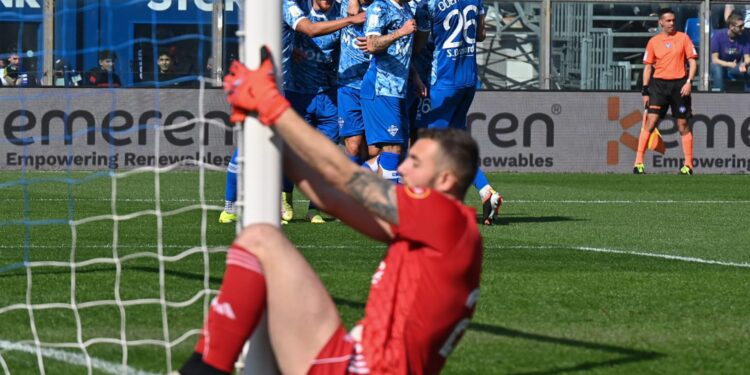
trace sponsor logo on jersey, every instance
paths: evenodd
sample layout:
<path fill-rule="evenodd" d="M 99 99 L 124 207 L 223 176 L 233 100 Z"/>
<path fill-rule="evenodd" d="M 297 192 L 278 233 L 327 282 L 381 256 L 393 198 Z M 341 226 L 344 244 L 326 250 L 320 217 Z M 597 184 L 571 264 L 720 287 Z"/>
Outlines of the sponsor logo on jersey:
<path fill-rule="evenodd" d="M 399 128 L 395 125 L 393 124 L 388 127 L 387 131 L 391 136 L 395 136 L 398 134 L 399 130 Z"/>

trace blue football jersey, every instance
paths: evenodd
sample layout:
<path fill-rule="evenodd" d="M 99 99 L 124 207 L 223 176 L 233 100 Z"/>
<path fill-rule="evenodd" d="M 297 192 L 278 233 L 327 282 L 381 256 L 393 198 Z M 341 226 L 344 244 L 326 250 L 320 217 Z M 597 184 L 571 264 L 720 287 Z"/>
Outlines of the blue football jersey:
<path fill-rule="evenodd" d="M 390 45 L 387 50 L 372 56 L 369 67 L 362 84 L 362 97 L 369 97 L 375 95 L 405 98 L 413 45 L 413 34 L 401 37 Z M 401 5 L 395 0 L 376 0 L 368 7 L 365 25 L 365 35 L 370 36 L 374 35 L 378 36 L 391 34 L 400 28 L 409 20 L 414 18 L 411 8 L 406 5 Z"/>
<path fill-rule="evenodd" d="M 304 34 L 295 31 L 296 26 L 304 17 L 314 23 L 338 19 L 341 15 L 341 4 L 335 1 L 327 12 L 323 13 L 313 9 L 311 0 L 283 0 L 283 17 L 282 42 L 283 46 L 282 59 L 282 66 L 285 90 L 301 93 L 315 94 L 336 86 L 337 70 L 339 55 L 339 43 L 340 33 L 336 32 L 312 38 Z"/>
<path fill-rule="evenodd" d="M 431 34 L 429 35 L 427 43 L 420 51 L 413 55 L 412 60 L 412 66 L 417 72 L 420 78 L 425 85 L 429 86 L 431 79 L 432 63 L 434 48 L 434 42 Z M 408 4 L 410 4 L 414 13 L 420 23 L 418 27 L 421 32 L 429 32 L 430 30 L 429 17 L 427 5 L 427 0 L 413 0 Z"/>
<path fill-rule="evenodd" d="M 359 89 L 363 78 L 369 66 L 370 58 L 370 54 L 365 51 L 360 50 L 356 45 L 358 37 L 364 37 L 364 25 L 350 25 L 341 30 L 340 49 L 340 53 L 338 69 L 338 82 L 340 86 L 344 86 Z M 341 0 L 341 19 L 348 16 L 347 12 L 348 6 L 350 0 Z M 361 6 L 361 11 L 366 12 L 367 6 Z"/>
<path fill-rule="evenodd" d="M 431 33 L 434 46 L 431 82 L 431 87 L 454 88 L 472 87 L 476 85 L 477 77 L 476 54 L 476 43 L 477 29 L 480 19 L 484 14 L 481 0 L 427 0 L 427 4 Z"/>

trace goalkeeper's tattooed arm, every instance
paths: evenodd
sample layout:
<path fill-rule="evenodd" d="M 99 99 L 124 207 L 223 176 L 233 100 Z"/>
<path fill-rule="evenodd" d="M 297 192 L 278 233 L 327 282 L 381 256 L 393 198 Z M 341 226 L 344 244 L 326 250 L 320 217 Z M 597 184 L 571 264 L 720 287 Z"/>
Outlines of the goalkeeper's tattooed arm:
<path fill-rule="evenodd" d="M 359 166 L 353 163 L 338 147 L 310 125 L 292 109 L 289 103 L 281 94 L 276 84 L 273 62 L 269 52 L 264 47 L 261 52 L 263 62 L 257 70 L 250 70 L 236 62 L 230 68 L 230 73 L 225 77 L 224 88 L 227 94 L 227 99 L 234 109 L 238 108 L 245 111 L 257 112 L 259 120 L 265 124 L 271 125 L 291 149 L 323 178 L 328 184 L 357 201 L 365 207 L 374 215 L 392 224 L 396 224 L 398 219 L 394 185 L 372 187 L 374 182 L 357 176 L 362 170 Z M 383 222 L 381 226 L 387 230 L 391 228 Z"/>
<path fill-rule="evenodd" d="M 395 186 L 380 177 L 367 172 L 352 162 L 342 153 L 340 149 L 319 132 L 305 122 L 291 107 L 285 111 L 277 120 L 274 128 L 292 150 L 303 160 L 319 173 L 324 180 L 338 190 L 351 197 L 365 207 L 374 215 L 391 224 L 398 224 L 398 209 L 396 199 Z"/>
<path fill-rule="evenodd" d="M 288 146 L 283 154 L 284 164 L 284 170 L 287 176 L 292 179 L 301 190 L 319 209 L 329 213 L 340 219 L 344 223 L 365 235 L 382 242 L 388 242 L 392 236 L 387 230 L 389 226 L 383 226 L 382 221 L 375 216 L 357 200 L 351 196 L 347 195 L 332 187 L 306 161 L 301 158 Z M 369 172 L 365 173 L 377 177 Z"/>

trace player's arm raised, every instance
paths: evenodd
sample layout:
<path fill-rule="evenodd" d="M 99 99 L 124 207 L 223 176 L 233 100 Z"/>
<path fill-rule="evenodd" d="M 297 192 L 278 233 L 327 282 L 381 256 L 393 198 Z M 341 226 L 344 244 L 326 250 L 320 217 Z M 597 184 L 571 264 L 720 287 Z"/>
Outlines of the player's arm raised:
<path fill-rule="evenodd" d="M 295 26 L 295 31 L 305 34 L 310 37 L 325 35 L 335 32 L 347 26 L 355 24 L 362 24 L 365 19 L 365 13 L 360 13 L 355 15 L 329 21 L 318 22 L 314 23 L 306 18 L 301 19 Z"/>
<path fill-rule="evenodd" d="M 402 27 L 391 33 L 384 35 L 370 34 L 366 35 L 367 39 L 367 51 L 372 54 L 377 54 L 384 51 L 397 40 L 404 36 L 414 33 L 417 29 L 416 21 L 412 19 L 404 23 Z"/>
<path fill-rule="evenodd" d="M 359 14 L 361 11 L 361 7 L 360 0 L 351 0 L 348 2 L 347 11 L 347 15 L 351 16 Z"/>
<path fill-rule="evenodd" d="M 336 189 L 326 182 L 323 177 L 292 149 L 288 146 L 283 155 L 285 173 L 318 208 L 333 215 L 349 226 L 374 239 L 383 242 L 388 242 L 392 237 L 389 225 L 384 225 L 382 221 L 366 209 L 360 202 Z"/>
<path fill-rule="evenodd" d="M 351 197 L 367 209 L 371 213 L 385 222 L 380 225 L 389 231 L 387 223 L 398 224 L 398 211 L 395 188 L 393 184 L 352 163 L 339 148 L 308 124 L 291 108 L 287 100 L 281 95 L 276 84 L 273 64 L 267 51 L 262 58 L 263 62 L 258 70 L 249 70 L 236 61 L 231 67 L 230 72 L 225 79 L 224 88 L 227 93 L 227 98 L 234 111 L 238 109 L 257 113 L 261 122 L 271 126 L 294 152 L 311 167 L 316 170 L 326 182 L 341 192 Z"/>
<path fill-rule="evenodd" d="M 339 148 L 308 124 L 292 109 L 288 108 L 275 121 L 274 129 L 295 152 L 323 177 L 325 181 L 340 191 L 352 197 L 376 216 L 392 224 L 398 224 L 398 214 L 395 188 L 393 184 L 351 162 L 342 152 Z"/>

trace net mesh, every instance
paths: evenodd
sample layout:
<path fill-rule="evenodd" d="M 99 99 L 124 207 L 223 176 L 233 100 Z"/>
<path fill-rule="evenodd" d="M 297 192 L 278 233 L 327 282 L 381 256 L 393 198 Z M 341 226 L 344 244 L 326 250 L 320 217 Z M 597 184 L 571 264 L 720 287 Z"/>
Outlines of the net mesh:
<path fill-rule="evenodd" d="M 226 246 L 234 236 L 235 227 L 215 225 L 223 201 L 225 169 L 238 134 L 229 126 L 228 111 L 221 90 L 210 88 L 205 66 L 210 48 L 211 14 L 191 2 L 179 1 L 160 11 L 153 10 L 154 1 L 88 2 L 80 8 L 75 1 L 57 1 L 55 56 L 61 62 L 56 88 L 0 88 L 0 110 L 3 126 L 0 168 L 0 286 L 0 365 L 5 373 L 125 373 L 140 374 L 169 372 L 189 355 L 223 271 Z M 38 11 L 28 0 L 23 8 L 0 7 L 0 19 L 8 29 L 15 25 L 14 51 L 34 51 L 21 54 L 25 62 L 18 68 L 27 79 L 21 86 L 34 86 L 41 83 L 40 62 L 45 53 L 38 42 L 42 27 Z M 89 78 L 84 67 L 96 66 L 102 50 L 113 50 L 117 56 L 114 65 L 123 87 L 83 88 Z M 156 72 L 159 52 L 168 51 L 179 69 L 168 75 Z"/>

